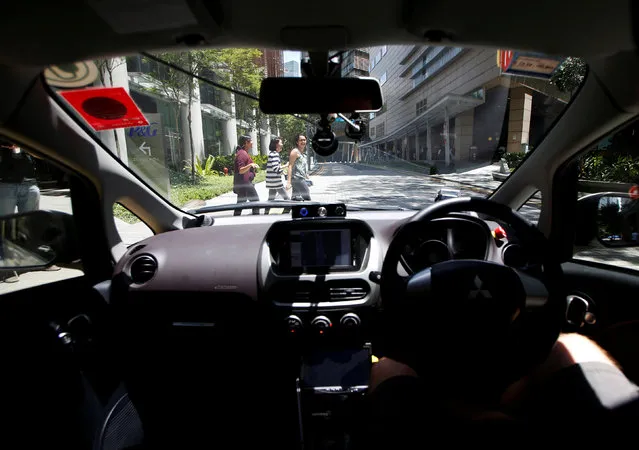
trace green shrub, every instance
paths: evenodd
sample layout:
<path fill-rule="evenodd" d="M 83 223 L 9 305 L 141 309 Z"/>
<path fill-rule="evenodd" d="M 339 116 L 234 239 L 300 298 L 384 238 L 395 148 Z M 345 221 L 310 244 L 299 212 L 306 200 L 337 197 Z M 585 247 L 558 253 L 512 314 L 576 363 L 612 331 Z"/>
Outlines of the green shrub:
<path fill-rule="evenodd" d="M 602 152 L 591 152 L 581 159 L 580 163 L 580 178 L 596 181 L 635 183 L 639 180 L 639 159 L 636 159 L 629 155 L 607 155 Z"/>
<path fill-rule="evenodd" d="M 183 205 L 192 200 L 208 200 L 233 190 L 233 175 L 226 176 L 212 175 L 204 177 L 198 177 L 195 183 L 191 183 L 190 174 L 186 174 L 177 172 L 171 172 L 171 184 L 169 201 L 176 206 L 181 208 Z M 117 203 L 113 208 L 114 216 L 130 224 L 139 222 L 139 218 Z M 266 171 L 259 171 L 256 175 L 254 182 L 257 183 L 265 181 Z"/>
<path fill-rule="evenodd" d="M 506 161 L 510 169 L 514 169 L 520 165 L 523 160 L 525 156 L 525 152 L 511 152 L 509 153 L 505 153 L 503 157 Z"/>
<path fill-rule="evenodd" d="M 177 206 L 182 207 L 186 203 L 192 200 L 208 200 L 232 190 L 233 186 L 233 176 L 222 176 L 212 175 L 205 178 L 194 184 L 191 183 L 171 185 L 170 202 Z M 260 182 L 265 180 L 265 172 L 261 171 L 256 174 L 254 182 Z"/>
<path fill-rule="evenodd" d="M 133 224 L 139 222 L 139 218 L 127 209 L 117 203 L 113 205 L 113 213 L 115 217 L 129 224 Z"/>

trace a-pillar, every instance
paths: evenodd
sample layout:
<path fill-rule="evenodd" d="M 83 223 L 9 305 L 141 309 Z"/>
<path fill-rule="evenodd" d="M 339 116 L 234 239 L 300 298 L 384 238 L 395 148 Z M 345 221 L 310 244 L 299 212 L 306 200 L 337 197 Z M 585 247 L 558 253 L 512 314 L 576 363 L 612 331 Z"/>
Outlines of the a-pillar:
<path fill-rule="evenodd" d="M 225 155 L 229 155 L 233 154 L 238 144 L 237 129 L 236 113 L 235 102 L 235 96 L 232 92 L 230 95 L 230 101 L 231 111 L 230 116 L 224 123 L 224 133 L 223 150 Z"/>
<path fill-rule="evenodd" d="M 470 148 L 473 144 L 473 133 L 474 113 L 474 109 L 470 109 L 455 117 L 455 121 L 456 147 L 455 160 L 470 160 Z"/>
<path fill-rule="evenodd" d="M 269 121 L 267 117 L 262 119 L 261 145 L 261 149 L 260 150 L 262 155 L 268 155 L 270 142 L 271 140 L 271 135 L 269 125 Z"/>
<path fill-rule="evenodd" d="M 100 78 L 103 82 L 101 84 L 107 87 L 123 87 L 129 93 L 129 85 L 126 58 L 115 57 L 117 58 L 107 59 L 98 66 L 101 72 Z M 121 161 L 128 166 L 128 154 L 124 127 L 112 130 L 104 131 L 100 132 L 100 136 L 103 143 L 116 154 Z"/>
<path fill-rule="evenodd" d="M 200 160 L 204 160 L 204 143 L 203 130 L 199 83 L 193 78 L 193 94 L 190 105 L 181 105 L 180 109 L 182 122 L 183 136 L 185 159 L 190 162 L 191 160 L 191 150 L 193 150 L 195 158 L 199 158 Z M 190 134 L 189 131 L 189 117 L 188 119 L 189 108 L 191 113 L 190 122 Z M 193 144 L 191 147 L 191 137 L 193 140 Z"/>
<path fill-rule="evenodd" d="M 510 90 L 510 106 L 508 128 L 507 152 L 519 152 L 523 151 L 522 144 L 529 144 L 529 137 L 532 103 L 532 92 L 528 89 L 524 87 L 517 87 Z"/>

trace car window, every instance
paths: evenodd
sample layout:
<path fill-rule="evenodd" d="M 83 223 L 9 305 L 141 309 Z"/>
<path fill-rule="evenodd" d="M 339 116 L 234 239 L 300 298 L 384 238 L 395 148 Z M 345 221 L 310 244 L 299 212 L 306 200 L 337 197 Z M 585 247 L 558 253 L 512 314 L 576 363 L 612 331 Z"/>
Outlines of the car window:
<path fill-rule="evenodd" d="M 8 139 L 0 138 L 0 220 L 15 214 L 39 210 L 58 211 L 73 215 L 69 185 L 71 175 Z M 72 264 L 62 265 L 54 264 L 45 269 L 37 270 L 8 270 L 0 268 L 0 294 L 11 292 L 74 277 L 83 276 L 81 260 Z M 11 231 L 5 226 L 2 230 L 2 238 L 3 258 L 6 258 L 5 245 Z"/>
<path fill-rule="evenodd" d="M 637 213 L 639 193 L 639 120 L 633 122 L 603 139 L 579 157 L 578 202 L 580 216 L 577 225 L 577 237 L 574 249 L 574 259 L 594 262 L 627 269 L 639 270 L 639 217 Z"/>
<path fill-rule="evenodd" d="M 465 195 L 489 196 L 520 163 L 526 154 L 535 150 L 576 93 L 586 76 L 586 64 L 580 59 L 505 50 L 435 46 L 396 45 L 334 51 L 332 61 L 338 61 L 342 77 L 370 76 L 379 80 L 384 100 L 383 108 L 360 118 L 366 132 L 359 142 L 348 136 L 345 118 L 335 115 L 329 119 L 339 147 L 332 156 L 320 156 L 313 151 L 313 137 L 318 128 L 319 115 L 266 115 L 261 112 L 255 100 L 264 77 L 303 77 L 306 53 L 296 51 L 250 48 L 207 49 L 170 53 L 147 53 L 78 63 L 76 72 L 88 73 L 84 66 L 94 64 L 96 76 L 90 85 L 68 88 L 73 65 L 53 66 L 44 74 L 63 106 L 81 122 L 118 158 L 158 193 L 183 210 L 232 205 L 243 201 L 297 198 L 328 202 L 338 201 L 364 209 L 422 209 L 435 201 L 442 189 Z M 99 92 L 106 88 L 124 91 L 129 120 L 110 119 L 112 111 L 87 110 L 87 91 Z M 278 138 L 282 149 L 276 151 L 284 171 L 271 173 L 271 182 L 266 182 L 269 156 Z M 292 171 L 285 165 L 298 145 L 303 156 Z M 242 153 L 241 161 L 251 164 L 248 175 L 238 174 L 237 153 Z M 282 208 L 266 208 L 271 214 L 280 213 Z M 297 136 L 304 136 L 304 145 L 298 144 Z M 64 82 L 55 81 L 56 73 Z M 502 159 L 509 167 L 502 169 Z"/>
<path fill-rule="evenodd" d="M 154 234 L 150 227 L 132 212 L 124 206 L 119 203 L 113 204 L 113 211 L 116 228 L 123 243 L 128 246 L 154 235 Z"/>

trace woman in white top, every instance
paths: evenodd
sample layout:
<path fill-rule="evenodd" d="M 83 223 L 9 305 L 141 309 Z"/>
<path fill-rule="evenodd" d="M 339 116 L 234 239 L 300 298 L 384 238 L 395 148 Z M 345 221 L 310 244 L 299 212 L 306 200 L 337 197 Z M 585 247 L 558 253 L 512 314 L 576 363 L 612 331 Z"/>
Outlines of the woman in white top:
<path fill-rule="evenodd" d="M 289 158 L 288 180 L 287 189 L 293 189 L 292 196 L 294 200 L 301 200 L 310 201 L 311 199 L 309 187 L 310 181 L 307 172 L 307 157 L 305 153 L 306 143 L 306 137 L 301 134 L 297 134 L 295 142 L 297 147 L 291 150 Z"/>
<path fill-rule="evenodd" d="M 283 147 L 282 138 L 275 138 L 270 141 L 266 172 L 266 186 L 268 190 L 268 201 L 274 200 L 278 194 L 285 200 L 290 200 L 282 181 L 282 168 L 280 153 Z M 270 210 L 269 208 L 265 208 L 265 214 L 268 214 Z"/>

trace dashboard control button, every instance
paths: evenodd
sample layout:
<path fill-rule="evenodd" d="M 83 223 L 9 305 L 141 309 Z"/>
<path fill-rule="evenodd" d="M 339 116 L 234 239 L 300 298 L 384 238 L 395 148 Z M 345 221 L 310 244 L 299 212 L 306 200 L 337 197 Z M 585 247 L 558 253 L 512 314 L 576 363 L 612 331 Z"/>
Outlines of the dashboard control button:
<path fill-rule="evenodd" d="M 345 208 L 341 206 L 336 206 L 334 211 L 336 216 L 345 216 Z"/>
<path fill-rule="evenodd" d="M 344 327 L 345 328 L 356 328 L 360 326 L 361 324 L 361 320 L 359 316 L 357 314 L 353 313 L 346 313 L 340 320 L 340 325 Z"/>
<path fill-rule="evenodd" d="M 320 206 L 317 211 L 317 215 L 320 217 L 326 217 L 328 212 L 326 208 L 322 206 Z"/>
<path fill-rule="evenodd" d="M 380 285 L 382 277 L 381 272 L 377 271 L 371 271 L 368 277 L 370 281 L 375 283 Z"/>
<path fill-rule="evenodd" d="M 312 320 L 311 325 L 314 329 L 318 330 L 319 333 L 322 334 L 330 328 L 332 327 L 332 323 L 328 317 L 324 316 L 317 316 Z"/>
<path fill-rule="evenodd" d="M 290 333 L 295 333 L 299 331 L 303 327 L 303 323 L 302 321 L 298 316 L 294 315 L 289 315 L 286 319 L 287 326 Z"/>

